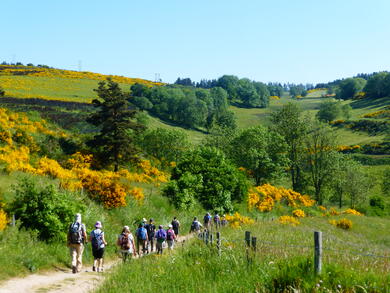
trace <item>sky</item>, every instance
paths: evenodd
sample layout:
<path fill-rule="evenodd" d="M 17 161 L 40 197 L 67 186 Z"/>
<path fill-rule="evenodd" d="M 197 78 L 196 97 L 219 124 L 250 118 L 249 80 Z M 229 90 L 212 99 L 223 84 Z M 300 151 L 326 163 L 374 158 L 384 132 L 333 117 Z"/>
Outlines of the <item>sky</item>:
<path fill-rule="evenodd" d="M 143 0 L 135 1 L 69 0 L 65 1 L 41 0 L 0 0 L 0 61 L 43 64 L 58 68 L 76 70 L 88 71 L 154 80 L 157 72 L 164 82 L 173 82 L 179 77 L 189 77 L 196 82 L 202 79 L 215 79 L 227 73 L 264 82 L 319 83 L 352 76 L 356 74 L 390 70 L 390 0 L 274 0 L 270 1 L 256 0 Z"/>

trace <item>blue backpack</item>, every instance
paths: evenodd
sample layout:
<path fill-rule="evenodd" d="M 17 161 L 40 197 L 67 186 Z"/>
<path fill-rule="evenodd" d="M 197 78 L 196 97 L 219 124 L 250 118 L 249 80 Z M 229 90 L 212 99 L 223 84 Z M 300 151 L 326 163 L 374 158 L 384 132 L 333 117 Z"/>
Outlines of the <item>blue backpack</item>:
<path fill-rule="evenodd" d="M 144 227 L 140 227 L 139 229 L 138 227 L 136 234 L 138 239 L 141 240 L 146 240 L 147 238 L 147 231 Z"/>
<path fill-rule="evenodd" d="M 93 249 L 97 250 L 98 249 L 102 247 L 103 243 L 103 236 L 102 238 L 103 233 L 101 230 L 99 234 L 97 231 L 98 230 L 91 231 L 92 241 L 91 241 Z"/>
<path fill-rule="evenodd" d="M 157 240 L 163 241 L 165 240 L 167 236 L 166 235 L 166 231 L 162 229 L 161 229 L 157 231 L 156 236 Z"/>

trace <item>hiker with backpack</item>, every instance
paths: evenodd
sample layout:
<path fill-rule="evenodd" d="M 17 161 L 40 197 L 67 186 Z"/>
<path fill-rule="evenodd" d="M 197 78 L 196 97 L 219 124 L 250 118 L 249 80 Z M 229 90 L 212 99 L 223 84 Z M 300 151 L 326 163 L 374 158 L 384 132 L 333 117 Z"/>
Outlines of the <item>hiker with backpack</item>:
<path fill-rule="evenodd" d="M 167 233 L 167 237 L 168 249 L 171 250 L 172 250 L 175 242 L 176 236 L 175 232 L 172 228 L 172 227 L 171 223 L 168 227 Z"/>
<path fill-rule="evenodd" d="M 220 228 L 221 224 L 220 215 L 219 217 L 218 213 L 215 213 L 214 217 L 213 218 L 214 224 L 216 229 L 218 230 Z"/>
<path fill-rule="evenodd" d="M 224 215 L 222 216 L 221 225 L 222 227 L 227 226 L 228 222 L 227 223 L 226 216 Z"/>
<path fill-rule="evenodd" d="M 147 250 L 147 246 L 148 238 L 147 231 L 144 226 L 144 222 L 140 223 L 137 230 L 136 229 L 137 249 L 138 255 L 141 256 L 140 252 L 140 248 L 142 245 L 142 249 L 143 255 L 145 254 Z"/>
<path fill-rule="evenodd" d="M 191 225 L 190 232 L 191 233 L 195 232 L 198 233 L 199 233 L 199 232 L 203 226 L 202 225 L 198 220 L 197 217 L 194 217 L 194 219 Z"/>
<path fill-rule="evenodd" d="M 210 213 L 207 212 L 205 216 L 204 217 L 204 225 L 206 229 L 210 230 L 211 226 L 211 221 L 212 217 L 211 217 Z"/>
<path fill-rule="evenodd" d="M 90 234 L 90 239 L 92 246 L 92 253 L 94 257 L 93 270 L 93 271 L 102 272 L 103 270 L 103 259 L 105 248 L 107 244 L 104 237 L 104 233 L 102 230 L 102 225 L 100 221 L 95 222 L 95 228 Z"/>
<path fill-rule="evenodd" d="M 75 214 L 75 219 L 73 223 L 69 227 L 67 237 L 67 246 L 69 247 L 70 253 L 72 260 L 72 273 L 76 273 L 81 271 L 82 265 L 82 256 L 84 249 L 84 244 L 87 243 L 87 238 L 86 229 L 84 224 L 82 224 L 81 218 L 81 214 Z"/>
<path fill-rule="evenodd" d="M 171 224 L 176 236 L 178 236 L 179 235 L 180 223 L 177 219 L 178 218 L 174 217 L 171 223 Z"/>
<path fill-rule="evenodd" d="M 135 249 L 134 238 L 128 226 L 124 226 L 121 233 L 118 237 L 117 242 L 117 244 L 120 248 L 122 256 L 123 262 L 126 262 L 127 258 L 131 259 L 132 255 L 136 255 Z"/>
<path fill-rule="evenodd" d="M 162 225 L 159 225 L 159 229 L 156 233 L 155 235 L 156 241 L 156 248 L 157 254 L 162 254 L 163 252 L 163 244 L 167 238 L 166 231 L 164 230 Z"/>
<path fill-rule="evenodd" d="M 154 250 L 154 237 L 156 229 L 156 227 L 154 224 L 154 220 L 152 217 L 149 221 L 149 223 L 145 225 L 145 230 L 146 228 L 148 236 L 147 251 L 148 252 L 149 248 L 152 253 Z"/>

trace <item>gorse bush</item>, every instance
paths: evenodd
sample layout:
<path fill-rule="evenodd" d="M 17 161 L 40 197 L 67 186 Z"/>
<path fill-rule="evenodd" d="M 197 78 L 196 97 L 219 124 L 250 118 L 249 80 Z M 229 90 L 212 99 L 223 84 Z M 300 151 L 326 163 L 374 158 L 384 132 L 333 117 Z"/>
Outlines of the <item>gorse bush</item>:
<path fill-rule="evenodd" d="M 19 184 L 14 187 L 15 191 L 15 199 L 10 208 L 10 212 L 15 214 L 16 219 L 20 220 L 21 226 L 36 232 L 41 240 L 65 240 L 67 228 L 70 222 L 72 222 L 74 214 L 78 212 L 82 212 L 85 208 L 83 204 L 65 192 L 61 192 L 53 185 L 49 185 L 41 187 L 32 179 L 27 178 L 23 178 Z"/>

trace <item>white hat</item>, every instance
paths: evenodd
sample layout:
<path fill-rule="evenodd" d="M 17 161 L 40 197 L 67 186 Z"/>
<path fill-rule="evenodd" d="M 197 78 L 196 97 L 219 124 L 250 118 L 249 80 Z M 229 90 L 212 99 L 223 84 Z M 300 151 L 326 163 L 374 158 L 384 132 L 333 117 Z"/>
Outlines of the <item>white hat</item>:
<path fill-rule="evenodd" d="M 172 228 L 173 227 L 172 224 L 168 224 L 170 225 L 167 227 Z"/>

